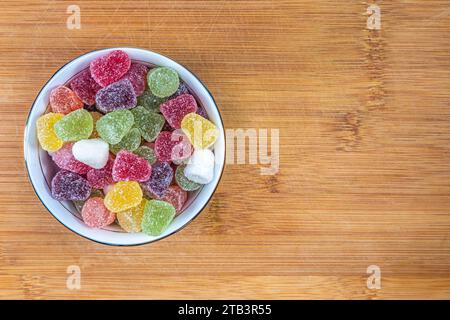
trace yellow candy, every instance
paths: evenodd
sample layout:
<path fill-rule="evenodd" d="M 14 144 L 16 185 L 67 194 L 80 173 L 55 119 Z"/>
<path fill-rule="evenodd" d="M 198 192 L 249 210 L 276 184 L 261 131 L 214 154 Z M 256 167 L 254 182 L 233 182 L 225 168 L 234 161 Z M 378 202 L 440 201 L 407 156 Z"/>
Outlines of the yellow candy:
<path fill-rule="evenodd" d="M 37 136 L 40 144 L 43 149 L 47 151 L 54 152 L 60 149 L 63 145 L 63 141 L 57 137 L 54 131 L 54 127 L 55 123 L 61 119 L 64 115 L 60 113 L 47 113 L 39 118 L 36 123 L 37 129 Z"/>
<path fill-rule="evenodd" d="M 140 204 L 143 198 L 143 194 L 140 186 L 138 182 L 132 181 L 118 181 L 106 195 L 104 201 L 106 208 L 112 212 L 116 213 L 122 211 L 132 208 Z"/>
<path fill-rule="evenodd" d="M 99 138 L 99 135 L 96 129 L 96 123 L 103 115 L 101 113 L 93 111 L 94 112 L 90 112 L 91 115 L 93 119 L 93 131 L 90 138 Z"/>
<path fill-rule="evenodd" d="M 147 200 L 143 199 L 139 205 L 124 211 L 118 212 L 116 216 L 119 224 L 125 231 L 130 232 L 140 232 L 142 228 L 141 229 L 141 224 L 144 212 L 144 210 Z"/>
<path fill-rule="evenodd" d="M 181 123 L 181 127 L 184 132 L 195 149 L 202 149 L 207 148 L 213 144 L 218 139 L 219 132 L 216 126 L 210 121 L 195 113 L 188 113 L 183 119 Z"/>

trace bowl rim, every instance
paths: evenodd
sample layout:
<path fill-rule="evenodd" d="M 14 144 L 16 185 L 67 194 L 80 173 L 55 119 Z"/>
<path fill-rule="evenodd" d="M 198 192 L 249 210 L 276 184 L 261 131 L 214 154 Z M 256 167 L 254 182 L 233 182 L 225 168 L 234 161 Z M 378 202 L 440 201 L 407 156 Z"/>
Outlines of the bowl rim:
<path fill-rule="evenodd" d="M 225 169 L 226 157 L 226 140 L 225 129 L 223 119 L 214 97 L 209 89 L 201 79 L 193 72 L 189 68 L 168 56 L 155 51 L 136 47 L 107 47 L 89 51 L 88 51 L 76 57 L 65 63 L 55 71 L 43 85 L 35 97 L 30 108 L 25 122 L 23 146 L 24 150 L 24 161 L 28 179 L 32 187 L 33 191 L 47 211 L 51 214 L 53 218 L 70 231 L 79 236 L 95 243 L 116 247 L 131 247 L 144 245 L 157 242 L 177 233 L 182 230 L 193 221 L 202 213 L 209 203 L 214 195 L 220 183 Z M 216 184 L 214 188 L 203 206 L 199 209 L 197 213 L 177 229 L 166 235 L 155 239 L 144 242 L 128 244 L 122 244 L 106 242 L 91 238 L 76 231 L 58 219 L 47 206 L 37 191 L 35 186 L 31 178 L 27 159 L 26 142 L 28 127 L 31 115 L 37 100 L 48 83 L 65 67 L 69 64 L 89 54 L 106 50 L 122 50 L 125 49 L 142 50 L 159 55 L 172 61 L 184 68 L 202 85 L 213 102 L 218 114 L 223 129 L 224 147 L 223 154 L 224 162 L 222 167 Z"/>

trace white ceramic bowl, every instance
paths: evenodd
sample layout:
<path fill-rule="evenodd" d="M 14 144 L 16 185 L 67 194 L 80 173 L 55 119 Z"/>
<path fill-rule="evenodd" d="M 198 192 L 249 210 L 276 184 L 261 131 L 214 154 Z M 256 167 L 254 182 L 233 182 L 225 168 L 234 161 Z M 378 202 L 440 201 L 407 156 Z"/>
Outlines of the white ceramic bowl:
<path fill-rule="evenodd" d="M 180 230 L 196 217 L 205 207 L 211 198 L 219 182 L 223 171 L 225 159 L 225 140 L 223 124 L 219 111 L 211 94 L 202 82 L 191 72 L 181 65 L 167 57 L 147 50 L 134 48 L 109 48 L 86 53 L 76 58 L 65 65 L 54 74 L 40 91 L 32 106 L 26 123 L 24 139 L 24 151 L 26 166 L 30 180 L 35 191 L 40 200 L 50 213 L 60 222 L 69 229 L 81 236 L 100 243 L 119 246 L 136 245 L 150 243 L 166 237 Z M 210 119 L 219 128 L 220 134 L 218 139 L 214 146 L 214 151 L 216 160 L 213 181 L 205 186 L 195 193 L 191 193 L 182 213 L 174 219 L 168 228 L 161 235 L 154 237 L 141 233 L 126 233 L 116 226 L 105 229 L 94 229 L 87 226 L 83 223 L 78 212 L 70 201 L 58 201 L 52 198 L 49 186 L 56 169 L 48 154 L 39 145 L 36 133 L 36 121 L 47 109 L 50 91 L 57 86 L 66 83 L 75 75 L 86 68 L 92 60 L 113 50 L 125 50 L 132 60 L 154 65 L 170 67 L 177 71 L 180 77 L 188 86 L 196 97 L 198 102 L 204 107 Z"/>

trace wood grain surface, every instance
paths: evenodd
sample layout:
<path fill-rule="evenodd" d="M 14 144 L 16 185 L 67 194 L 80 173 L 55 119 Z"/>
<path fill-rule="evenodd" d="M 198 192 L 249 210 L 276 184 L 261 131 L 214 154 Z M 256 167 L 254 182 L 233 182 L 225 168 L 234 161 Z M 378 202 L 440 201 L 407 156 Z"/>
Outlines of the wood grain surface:
<path fill-rule="evenodd" d="M 450 298 L 450 2 L 442 0 L 414 1 L 332 1 L 318 0 L 264 1 L 30 1 L 2 0 L 0 17 L 0 298 L 52 299 L 93 298 L 270 298 L 333 299 Z M 28 111 L 37 93 L 51 75 L 66 62 L 93 49 L 118 46 L 140 47 L 166 54 L 190 68 L 205 82 L 217 100 L 227 128 L 280 129 L 280 163 L 278 175 L 266 176 L 260 174 L 261 164 L 227 165 L 221 183 L 209 207 L 183 231 L 155 244 L 128 248 L 110 247 L 90 242 L 68 231 L 49 214 L 32 191 L 23 163 L 23 130 Z M 366 9 L 373 2 L 381 8 L 381 30 L 368 30 Z M 66 288 L 67 267 L 75 264 L 81 268 L 81 290 L 70 290 Z M 81 30 L 66 28 L 67 6 L 77 4 L 81 9 Z M 381 289 L 368 289 L 366 268 L 375 264 L 381 268 Z"/>

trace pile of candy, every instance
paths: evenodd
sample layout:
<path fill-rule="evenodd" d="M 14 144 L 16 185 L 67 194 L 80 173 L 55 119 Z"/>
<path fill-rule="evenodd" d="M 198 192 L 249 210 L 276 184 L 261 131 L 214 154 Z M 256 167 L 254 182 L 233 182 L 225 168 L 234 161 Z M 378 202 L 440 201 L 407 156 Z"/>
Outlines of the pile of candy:
<path fill-rule="evenodd" d="M 53 178 L 51 184 L 52 196 L 59 201 L 68 200 L 73 201 L 83 220 L 90 227 L 101 228 L 116 222 L 127 232 L 142 232 L 153 236 L 161 234 L 170 224 L 176 215 L 181 213 L 188 198 L 188 192 L 197 190 L 213 180 L 214 164 L 214 153 L 210 150 L 219 134 L 215 125 L 207 119 L 207 115 L 175 71 L 167 67 L 156 67 L 149 70 L 147 66 L 133 62 L 125 52 L 117 49 L 92 61 L 89 68 L 80 73 L 66 85 L 59 86 L 50 92 L 50 112 L 43 115 L 37 120 L 37 133 L 41 147 L 48 152 L 60 170 Z"/>

